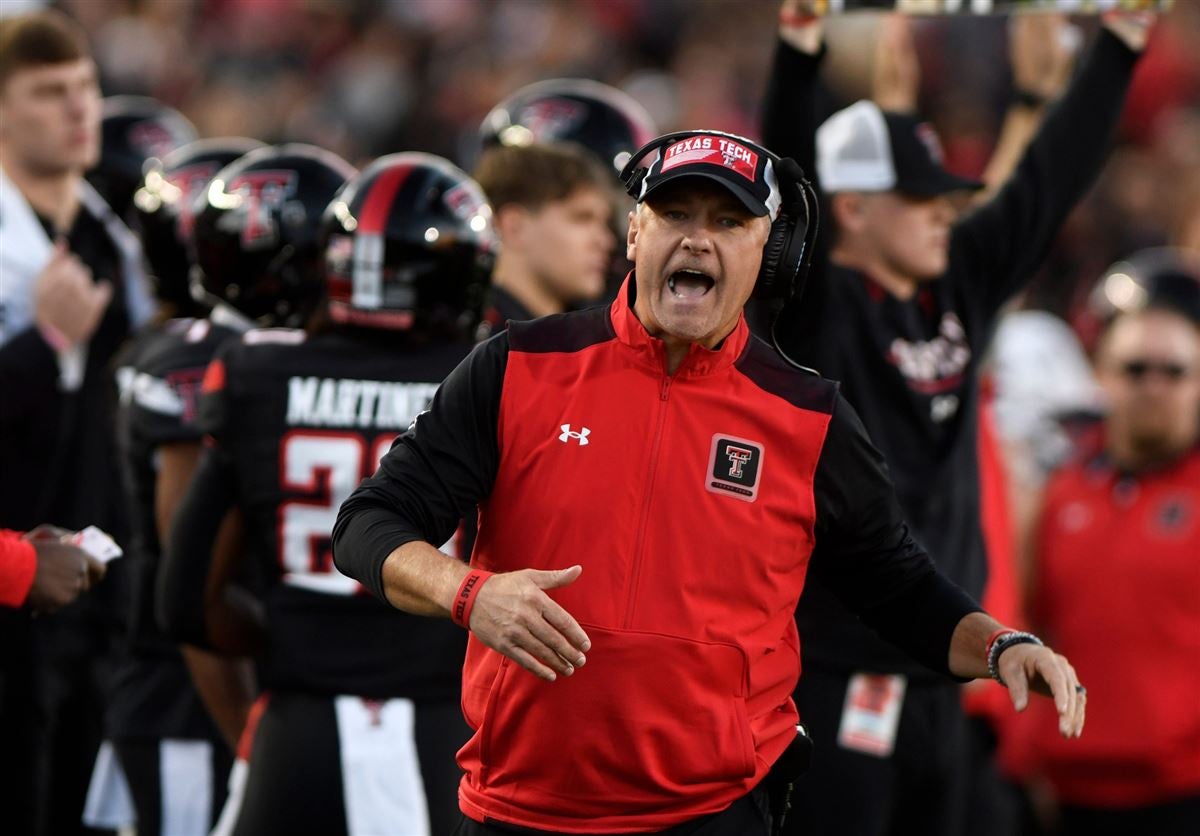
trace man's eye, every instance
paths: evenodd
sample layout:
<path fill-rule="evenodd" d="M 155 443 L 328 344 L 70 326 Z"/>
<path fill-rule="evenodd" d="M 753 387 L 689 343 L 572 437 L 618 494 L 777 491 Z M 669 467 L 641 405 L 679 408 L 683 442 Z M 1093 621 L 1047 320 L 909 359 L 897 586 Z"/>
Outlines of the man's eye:
<path fill-rule="evenodd" d="M 722 227 L 730 229 L 741 227 L 744 223 L 743 219 L 736 217 L 725 217 L 720 219 L 719 218 L 719 223 Z"/>
<path fill-rule="evenodd" d="M 686 213 L 681 210 L 675 209 L 668 209 L 663 214 L 667 219 L 675 221 L 686 219 Z"/>

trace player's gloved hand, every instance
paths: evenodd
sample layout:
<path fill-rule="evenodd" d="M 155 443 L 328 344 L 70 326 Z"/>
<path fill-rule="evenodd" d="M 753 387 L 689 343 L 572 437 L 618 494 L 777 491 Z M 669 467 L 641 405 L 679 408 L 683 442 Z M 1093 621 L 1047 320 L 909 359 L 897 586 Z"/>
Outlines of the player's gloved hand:
<path fill-rule="evenodd" d="M 1015 644 L 1002 651 L 997 662 L 1001 678 L 1008 689 L 1016 711 L 1023 711 L 1028 703 L 1029 691 L 1053 697 L 1059 717 L 1059 730 L 1064 738 L 1080 737 L 1084 725 L 1087 693 L 1081 684 L 1074 669 L 1066 658 L 1047 647 L 1033 644 Z"/>
<path fill-rule="evenodd" d="M 501 653 L 542 679 L 553 682 L 559 674 L 569 676 L 586 662 L 585 652 L 590 649 L 590 640 L 576 620 L 543 591 L 568 586 L 580 577 L 583 568 L 577 565 L 566 569 L 549 571 L 531 569 L 493 575 L 480 589 L 470 616 L 470 629 L 481 642 Z"/>
<path fill-rule="evenodd" d="M 55 244 L 51 258 L 37 278 L 34 288 L 35 322 L 49 343 L 57 350 L 61 351 L 88 340 L 95 331 L 112 297 L 112 287 L 109 281 L 94 282 L 90 269 L 60 241 Z"/>
<path fill-rule="evenodd" d="M 89 555 L 79 547 L 51 539 L 31 539 L 37 556 L 37 565 L 34 580 L 27 599 L 36 613 L 50 613 L 73 602 L 79 595 L 105 575 L 105 565 Z"/>

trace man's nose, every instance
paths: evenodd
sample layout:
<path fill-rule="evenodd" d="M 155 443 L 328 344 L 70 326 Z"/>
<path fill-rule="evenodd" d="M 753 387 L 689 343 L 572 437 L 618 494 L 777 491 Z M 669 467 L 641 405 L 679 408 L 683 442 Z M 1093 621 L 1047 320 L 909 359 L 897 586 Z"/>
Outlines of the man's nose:
<path fill-rule="evenodd" d="M 712 251 L 712 239 L 711 234 L 706 225 L 701 223 L 692 223 L 685 231 L 682 241 L 683 248 L 696 253 Z"/>

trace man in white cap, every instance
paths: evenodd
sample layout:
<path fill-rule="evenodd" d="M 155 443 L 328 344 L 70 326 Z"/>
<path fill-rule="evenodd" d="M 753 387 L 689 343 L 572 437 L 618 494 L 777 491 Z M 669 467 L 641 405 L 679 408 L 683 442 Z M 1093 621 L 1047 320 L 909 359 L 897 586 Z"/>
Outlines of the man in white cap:
<path fill-rule="evenodd" d="M 1011 177 L 990 200 L 960 219 L 958 201 L 983 185 L 946 171 L 933 128 L 913 115 L 885 111 L 863 100 L 834 114 L 816 130 L 814 91 L 819 59 L 818 21 L 805 17 L 783 33 L 766 108 L 765 141 L 811 170 L 813 161 L 832 221 L 827 262 L 820 254 L 802 301 L 785 309 L 778 326 L 778 341 L 791 358 L 837 381 L 886 459 L 908 521 L 941 570 L 974 597 L 983 595 L 988 566 L 981 529 L 976 427 L 978 367 L 1000 307 L 1031 279 L 1063 221 L 1099 174 L 1152 16 L 1138 18 L 1105 18 L 1105 26 L 1068 91 L 1048 113 Z M 969 734 L 958 688 L 875 636 L 821 583 L 808 584 L 796 616 L 804 644 L 804 673 L 796 693 L 798 708 L 817 745 L 813 768 L 799 788 L 797 821 L 805 823 L 805 833 L 874 836 L 897 832 L 952 836 L 965 832 Z M 1041 107 L 1032 95 L 1017 98 L 1020 107 Z"/>

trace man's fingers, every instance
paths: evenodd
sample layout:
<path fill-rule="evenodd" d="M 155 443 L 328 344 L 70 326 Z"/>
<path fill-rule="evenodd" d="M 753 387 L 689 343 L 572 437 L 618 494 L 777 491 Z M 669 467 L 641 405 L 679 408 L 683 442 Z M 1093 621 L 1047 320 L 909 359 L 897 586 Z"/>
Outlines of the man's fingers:
<path fill-rule="evenodd" d="M 587 659 L 580 651 L 571 646 L 567 639 L 545 620 L 530 624 L 530 631 L 534 638 L 547 648 L 554 654 L 554 658 L 549 660 L 556 671 L 565 675 L 569 675 L 574 672 L 574 667 L 584 665 Z"/>
<path fill-rule="evenodd" d="M 544 680 L 554 682 L 557 677 L 554 671 L 539 661 L 532 655 L 521 647 L 511 647 L 505 655 L 506 655 L 526 670 Z"/>
<path fill-rule="evenodd" d="M 577 565 L 561 570 L 531 570 L 528 575 L 538 587 L 542 589 L 560 588 L 568 585 L 578 579 L 582 572 L 582 565 Z"/>
<path fill-rule="evenodd" d="M 559 633 L 564 636 L 571 646 L 584 653 L 590 650 L 591 645 L 590 640 L 586 633 L 574 618 L 563 608 L 552 600 L 548 600 L 542 614 L 545 620 Z"/>
<path fill-rule="evenodd" d="M 1028 702 L 1028 681 L 1023 667 L 1018 667 L 1014 671 L 1005 673 L 1004 679 L 1007 684 L 1012 702 L 1016 711 L 1020 712 L 1024 710 Z"/>

